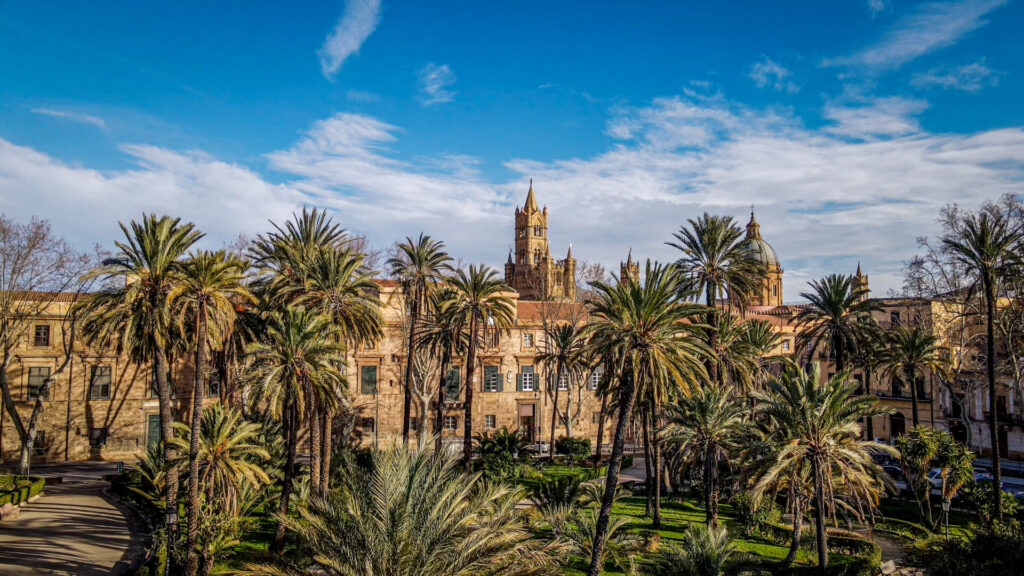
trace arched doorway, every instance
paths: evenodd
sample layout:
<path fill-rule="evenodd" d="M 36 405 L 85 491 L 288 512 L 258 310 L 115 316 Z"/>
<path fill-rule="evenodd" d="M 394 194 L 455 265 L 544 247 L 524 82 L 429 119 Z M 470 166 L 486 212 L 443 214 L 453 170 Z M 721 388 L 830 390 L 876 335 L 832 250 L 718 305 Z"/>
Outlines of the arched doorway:
<path fill-rule="evenodd" d="M 898 412 L 890 415 L 890 439 L 892 440 L 906 432 L 906 420 L 903 414 Z"/>

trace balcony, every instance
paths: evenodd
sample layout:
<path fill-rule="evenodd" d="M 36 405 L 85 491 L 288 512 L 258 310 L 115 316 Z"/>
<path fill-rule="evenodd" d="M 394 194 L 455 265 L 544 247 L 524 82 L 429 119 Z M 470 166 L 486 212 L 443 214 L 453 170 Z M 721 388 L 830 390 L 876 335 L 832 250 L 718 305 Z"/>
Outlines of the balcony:
<path fill-rule="evenodd" d="M 912 401 L 912 399 L 910 391 L 896 390 L 877 390 L 873 393 L 880 399 L 895 400 Z M 924 403 L 930 403 L 933 399 L 927 394 L 918 394 L 917 401 Z"/>

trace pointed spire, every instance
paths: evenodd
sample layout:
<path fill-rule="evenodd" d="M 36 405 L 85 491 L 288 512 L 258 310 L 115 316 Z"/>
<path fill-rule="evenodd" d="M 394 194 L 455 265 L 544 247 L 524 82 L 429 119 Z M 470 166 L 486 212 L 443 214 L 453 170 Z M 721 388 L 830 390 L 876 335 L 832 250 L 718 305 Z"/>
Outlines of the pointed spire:
<path fill-rule="evenodd" d="M 572 253 L 572 244 L 570 242 L 568 249 L 567 258 L 565 259 L 570 260 L 574 259 L 573 258 Z"/>
<path fill-rule="evenodd" d="M 507 264 L 511 265 L 512 264 L 514 263 L 513 258 L 512 250 L 510 248 L 508 255 Z"/>
<path fill-rule="evenodd" d="M 746 226 L 747 232 L 746 238 L 751 239 L 761 239 L 759 224 L 756 220 L 754 212 L 754 208 L 755 207 L 751 206 L 751 215 L 750 220 Z"/>
<path fill-rule="evenodd" d="M 527 212 L 536 212 L 538 209 L 533 190 L 532 179 L 530 179 L 530 185 L 523 211 Z"/>
<path fill-rule="evenodd" d="M 855 276 L 858 277 L 862 277 L 861 264 L 859 260 L 858 263 L 857 268 Z"/>
<path fill-rule="evenodd" d="M 632 257 L 632 250 L 630 246 L 629 250 L 627 260 L 626 262 L 627 266 L 631 266 L 633 264 Z"/>

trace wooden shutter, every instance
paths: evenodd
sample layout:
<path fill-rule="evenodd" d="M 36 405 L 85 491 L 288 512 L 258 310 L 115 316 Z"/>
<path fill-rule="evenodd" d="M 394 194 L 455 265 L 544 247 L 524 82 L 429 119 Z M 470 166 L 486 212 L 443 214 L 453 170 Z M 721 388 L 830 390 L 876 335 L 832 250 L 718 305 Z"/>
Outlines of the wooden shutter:
<path fill-rule="evenodd" d="M 516 392 L 523 392 L 523 372 L 521 371 L 516 374 Z"/>
<path fill-rule="evenodd" d="M 159 414 L 151 414 L 147 416 L 147 447 L 153 447 L 159 444 L 160 440 L 160 423 Z"/>
<path fill-rule="evenodd" d="M 498 372 L 498 366 L 488 365 L 484 365 L 484 373 L 482 390 L 486 392 L 488 389 L 488 384 L 494 381 L 494 391 L 498 391 L 500 387 L 499 383 L 500 379 Z"/>
<path fill-rule="evenodd" d="M 458 401 L 460 397 L 460 367 L 452 367 L 449 372 L 445 384 L 445 401 Z"/>
<path fill-rule="evenodd" d="M 373 365 L 365 365 L 361 367 L 361 393 L 366 394 L 377 394 L 377 366 Z"/>

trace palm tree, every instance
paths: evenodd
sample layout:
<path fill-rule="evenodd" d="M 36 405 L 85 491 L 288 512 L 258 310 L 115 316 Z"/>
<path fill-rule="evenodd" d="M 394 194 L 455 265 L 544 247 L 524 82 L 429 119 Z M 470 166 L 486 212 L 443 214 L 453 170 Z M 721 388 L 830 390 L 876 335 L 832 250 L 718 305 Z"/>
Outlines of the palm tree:
<path fill-rule="evenodd" d="M 731 216 L 710 215 L 706 213 L 696 220 L 688 219 L 689 227 L 683 226 L 674 236 L 677 241 L 667 243 L 684 254 L 676 263 L 685 278 L 678 288 L 688 295 L 703 296 L 706 305 L 708 345 L 714 347 L 717 334 L 717 300 L 728 296 L 730 303 L 743 310 L 760 288 L 765 271 L 745 242 L 742 229 L 736 224 Z M 712 363 L 709 367 L 713 380 L 721 382 L 722 376 L 718 374 L 718 367 Z"/>
<path fill-rule="evenodd" d="M 720 461 L 736 457 L 749 430 L 749 423 L 746 417 L 749 412 L 749 406 L 720 386 L 712 384 L 694 391 L 691 395 L 680 397 L 677 401 L 666 406 L 666 425 L 663 432 L 664 442 L 676 444 L 684 454 L 689 453 L 695 461 L 702 462 L 704 470 L 704 492 L 707 524 L 715 528 L 718 524 L 718 466 Z"/>
<path fill-rule="evenodd" d="M 327 246 L 318 248 L 304 265 L 305 282 L 293 301 L 306 306 L 330 318 L 339 331 L 339 335 L 345 345 L 354 347 L 363 342 L 374 342 L 382 339 L 384 322 L 380 307 L 380 300 L 377 296 L 378 288 L 364 268 L 364 255 L 345 248 Z M 329 405 L 319 405 L 315 403 L 309 406 L 309 424 L 311 447 L 311 466 L 314 490 L 325 491 L 328 487 L 330 465 L 332 425 L 332 412 L 328 409 Z"/>
<path fill-rule="evenodd" d="M 952 233 L 943 239 L 943 245 L 952 255 L 956 261 L 967 269 L 973 277 L 972 290 L 981 289 L 985 301 L 986 335 L 986 370 L 989 399 L 989 426 L 994 485 L 1001 486 L 1001 471 L 996 403 L 997 399 L 995 384 L 995 308 L 1000 282 L 1021 265 L 1021 245 L 1024 240 L 1024 232 L 1018 224 L 1011 223 L 1008 217 L 998 210 L 983 210 L 978 213 L 966 215 Z M 1000 504 L 1001 490 L 993 490 L 994 520 L 1002 521 L 1002 510 Z"/>
<path fill-rule="evenodd" d="M 349 479 L 338 491 L 312 497 L 309 506 L 300 509 L 301 519 L 283 518 L 285 525 L 312 557 L 312 564 L 246 565 L 242 573 L 257 575 L 284 575 L 374 576 L 384 574 L 413 574 L 421 576 L 474 576 L 481 573 L 493 576 L 524 576 L 553 573 L 557 569 L 555 554 L 563 546 L 533 539 L 516 507 L 523 495 L 499 483 L 483 483 L 478 475 L 461 472 L 455 456 L 393 447 L 375 452 L 369 471 Z"/>
<path fill-rule="evenodd" d="M 252 405 L 265 404 L 273 416 L 282 422 L 286 445 L 286 460 L 278 511 L 280 519 L 272 548 L 278 553 L 282 549 L 285 532 L 284 519 L 289 509 L 289 501 L 296 473 L 295 464 L 297 441 L 304 412 L 311 403 L 331 408 L 341 394 L 344 379 L 338 368 L 345 363 L 344 351 L 339 341 L 339 331 L 331 318 L 300 306 L 269 314 L 264 340 L 250 344 L 248 352 L 253 361 L 249 376 L 252 388 Z"/>
<path fill-rule="evenodd" d="M 795 318 L 798 330 L 797 347 L 808 355 L 808 366 L 813 362 L 813 356 L 821 346 L 826 346 L 834 358 L 837 373 L 844 371 L 847 355 L 855 353 L 860 342 L 859 322 L 873 311 L 881 309 L 880 303 L 866 299 L 867 290 L 856 287 L 851 276 L 833 274 L 811 282 L 811 292 L 804 292 L 800 294 L 808 303 Z"/>
<path fill-rule="evenodd" d="M 772 365 L 785 364 L 791 360 L 786 356 L 775 356 L 771 355 L 781 340 L 781 334 L 775 330 L 769 322 L 764 320 L 749 320 L 743 323 L 744 328 L 741 337 L 750 356 L 755 359 L 753 372 L 751 376 L 751 385 L 760 386 L 770 375 L 769 369 Z"/>
<path fill-rule="evenodd" d="M 192 394 L 191 429 L 191 440 L 188 450 L 188 493 L 186 503 L 186 569 L 190 576 L 195 575 L 199 569 L 196 548 L 198 533 L 199 497 L 199 471 L 200 427 L 202 423 L 202 400 L 208 378 L 208 349 L 219 349 L 234 327 L 236 302 L 243 300 L 253 301 L 253 297 L 245 286 L 244 263 L 223 251 L 213 252 L 200 250 L 192 254 L 182 264 L 177 283 L 168 294 L 167 301 L 178 309 L 180 331 L 183 337 L 191 337 L 194 347 L 194 381 Z"/>
<path fill-rule="evenodd" d="M 403 443 L 408 443 L 411 412 L 413 367 L 412 359 L 415 355 L 416 337 L 421 315 L 427 303 L 428 295 L 450 269 L 451 257 L 446 253 L 444 242 L 435 240 L 421 232 L 416 241 L 409 237 L 403 242 L 398 244 L 398 254 L 388 259 L 387 264 L 392 276 L 398 279 L 405 298 L 405 305 L 409 314 L 409 322 L 407 342 L 407 359 L 405 373 L 405 385 L 403 407 Z"/>
<path fill-rule="evenodd" d="M 454 312 L 454 304 L 457 295 L 452 287 L 444 286 L 430 293 L 428 298 L 421 331 L 417 336 L 417 347 L 424 347 L 440 359 L 435 418 L 433 433 L 435 441 L 435 449 L 440 451 L 442 446 L 442 432 L 445 398 L 445 387 L 453 361 L 467 352 L 469 339 L 463 319 Z M 426 413 L 420 417 L 426 419 Z"/>
<path fill-rule="evenodd" d="M 152 360 L 153 379 L 158 396 L 160 429 L 166 462 L 177 462 L 177 447 L 170 441 L 173 437 L 170 385 L 168 381 L 169 367 L 167 352 L 169 346 L 171 309 L 167 297 L 177 280 L 185 253 L 204 235 L 190 223 L 183 223 L 177 218 L 147 214 L 138 222 L 132 221 L 129 226 L 119 223 L 125 238 L 125 242 L 115 242 L 119 254 L 103 261 L 102 266 L 90 272 L 89 276 L 108 280 L 108 287 L 92 296 L 88 302 L 83 334 L 89 343 L 100 346 L 115 345 L 119 352 L 127 352 L 136 363 Z M 178 472 L 172 465 L 165 476 L 165 505 L 168 542 L 176 541 L 178 517 Z M 166 570 L 168 574 L 176 568 L 178 560 L 173 546 L 169 546 Z"/>
<path fill-rule="evenodd" d="M 472 454 L 472 435 L 473 380 L 475 372 L 477 352 L 489 334 L 507 332 L 515 321 L 515 311 L 513 301 L 507 294 L 510 289 L 501 281 L 495 271 L 484 265 L 470 265 L 467 270 L 459 268 L 449 280 L 455 296 L 451 304 L 451 311 L 467 328 L 469 338 L 465 365 L 466 369 L 464 401 L 464 427 L 463 450 L 464 466 L 469 470 Z"/>
<path fill-rule="evenodd" d="M 566 413 L 567 435 L 571 437 L 571 396 L 572 384 L 580 379 L 586 372 L 587 368 L 585 342 L 582 332 L 582 326 L 574 322 L 544 326 L 544 349 L 534 360 L 547 367 L 547 373 L 551 375 L 549 389 L 553 389 L 552 414 L 550 432 L 549 458 L 553 463 L 556 426 L 559 414 L 558 401 L 561 382 L 565 381 L 567 390 Z"/>
<path fill-rule="evenodd" d="M 614 372 L 609 392 L 616 395 L 619 410 L 604 494 L 595 527 L 594 542 L 588 575 L 597 576 L 601 569 L 601 558 L 608 532 L 608 524 L 623 455 L 626 425 L 632 414 L 637 394 L 643 393 L 645 387 L 673 383 L 685 390 L 693 387 L 700 377 L 707 377 L 702 361 L 708 349 L 680 327 L 692 321 L 702 310 L 680 300 L 680 276 L 673 266 L 666 267 L 648 262 L 643 282 L 593 283 L 594 295 L 588 300 L 592 320 L 587 329 L 592 354 L 605 360 Z"/>
<path fill-rule="evenodd" d="M 661 553 L 651 572 L 652 576 L 722 576 L 736 572 L 736 568 L 733 564 L 734 558 L 740 556 L 737 544 L 731 540 L 725 527 L 718 528 L 714 526 L 691 525 L 687 531 L 686 536 L 678 546 L 673 546 Z"/>
<path fill-rule="evenodd" d="M 882 364 L 892 377 L 904 377 L 911 390 L 912 412 L 912 422 L 914 427 L 919 426 L 917 377 L 927 371 L 942 373 L 948 368 L 948 357 L 944 348 L 940 346 L 935 335 L 918 325 L 913 326 L 897 326 L 885 336 L 885 347 L 882 352 Z"/>
<path fill-rule="evenodd" d="M 770 464 L 755 486 L 755 498 L 760 498 L 772 486 L 778 485 L 785 476 L 796 477 L 809 466 L 809 475 L 814 488 L 815 515 L 819 574 L 826 574 L 828 553 L 825 529 L 825 517 L 830 509 L 838 489 L 834 480 L 839 479 L 846 488 L 860 493 L 881 492 L 885 476 L 880 467 L 873 462 L 872 456 L 877 453 L 896 454 L 891 447 L 869 441 L 860 440 L 860 421 L 864 418 L 887 413 L 875 397 L 854 395 L 856 384 L 848 381 L 847 373 L 842 373 L 821 384 L 818 369 L 815 364 L 810 371 L 794 368 L 787 369 L 779 378 L 770 383 L 770 392 L 758 396 L 759 412 L 769 419 L 778 433 Z"/>
<path fill-rule="evenodd" d="M 718 316 L 716 330 L 717 336 L 713 348 L 716 365 L 720 371 L 720 383 L 727 383 L 744 392 L 749 393 L 756 378 L 760 377 L 762 370 L 761 363 L 764 351 L 748 335 L 754 322 L 743 321 L 736 315 L 727 312 Z"/>

